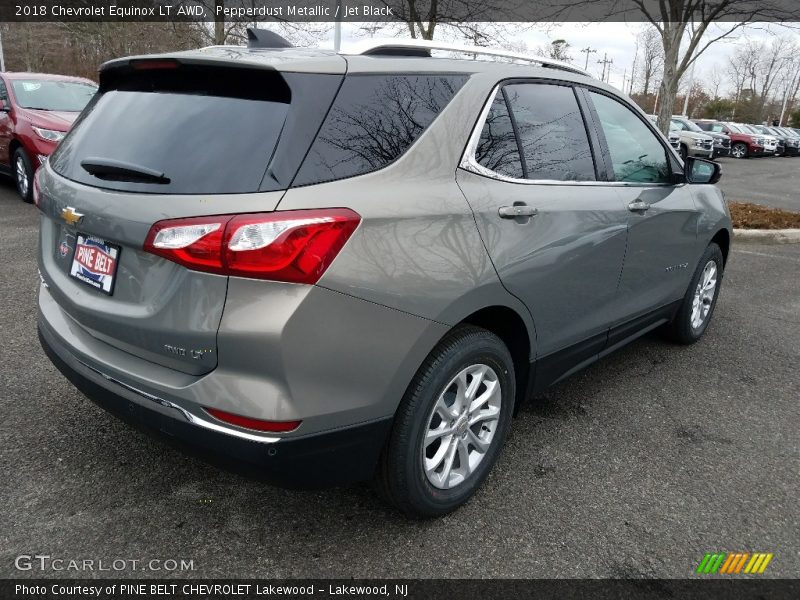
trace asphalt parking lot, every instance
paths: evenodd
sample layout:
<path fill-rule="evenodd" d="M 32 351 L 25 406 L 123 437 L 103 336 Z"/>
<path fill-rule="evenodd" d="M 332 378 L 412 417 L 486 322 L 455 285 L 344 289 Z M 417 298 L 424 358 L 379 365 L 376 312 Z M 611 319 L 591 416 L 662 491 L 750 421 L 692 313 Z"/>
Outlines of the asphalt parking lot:
<path fill-rule="evenodd" d="M 797 188 L 798 179 L 797 174 L 800 169 L 800 157 L 765 157 L 742 159 L 724 157 L 718 159 L 723 173 L 719 186 L 723 189 L 729 201 L 751 202 L 800 212 L 800 195 Z"/>
<path fill-rule="evenodd" d="M 54 369 L 39 348 L 35 332 L 37 277 L 35 262 L 37 216 L 34 207 L 18 202 L 9 183 L 0 182 L 0 247 L 1 265 L 0 342 L 0 577 L 110 575 L 106 573 L 17 571 L 13 563 L 19 554 L 44 554 L 67 560 L 193 560 L 193 572 L 119 571 L 119 576 L 280 577 L 687 577 L 709 551 L 755 551 L 775 553 L 765 577 L 800 576 L 800 383 L 800 245 L 740 247 L 731 256 L 714 321 L 702 343 L 678 348 L 649 335 L 524 406 L 499 464 L 477 496 L 459 512 L 437 521 L 409 521 L 383 505 L 365 484 L 315 493 L 279 490 L 210 467 L 126 427 L 88 401 Z"/>

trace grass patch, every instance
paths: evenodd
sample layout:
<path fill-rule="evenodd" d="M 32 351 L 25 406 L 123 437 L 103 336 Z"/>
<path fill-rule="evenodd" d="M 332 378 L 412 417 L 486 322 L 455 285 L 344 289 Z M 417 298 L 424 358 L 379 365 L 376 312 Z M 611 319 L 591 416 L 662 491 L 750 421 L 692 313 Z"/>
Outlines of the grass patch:
<path fill-rule="evenodd" d="M 800 229 L 800 213 L 773 208 L 751 203 L 728 202 L 734 228 L 749 229 Z"/>

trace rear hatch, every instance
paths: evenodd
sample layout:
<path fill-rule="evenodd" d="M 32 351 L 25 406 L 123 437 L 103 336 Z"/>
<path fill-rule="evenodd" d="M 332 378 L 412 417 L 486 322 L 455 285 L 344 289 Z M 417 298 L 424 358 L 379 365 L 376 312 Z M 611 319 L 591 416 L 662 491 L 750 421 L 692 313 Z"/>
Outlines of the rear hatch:
<path fill-rule="evenodd" d="M 216 367 L 216 336 L 225 302 L 228 277 L 189 269 L 143 250 L 150 229 L 156 221 L 211 215 L 273 211 L 291 182 L 340 85 L 342 73 L 279 72 L 274 61 L 261 65 L 195 55 L 114 61 L 101 70 L 100 89 L 52 157 L 40 177 L 41 197 L 40 270 L 56 302 L 85 332 L 140 358 L 190 374 L 203 374 Z"/>

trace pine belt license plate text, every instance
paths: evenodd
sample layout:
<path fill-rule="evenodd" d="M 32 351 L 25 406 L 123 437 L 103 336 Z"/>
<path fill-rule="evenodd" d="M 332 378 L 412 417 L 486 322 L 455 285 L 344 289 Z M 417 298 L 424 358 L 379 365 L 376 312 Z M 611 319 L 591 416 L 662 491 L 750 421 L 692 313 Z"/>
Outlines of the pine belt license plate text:
<path fill-rule="evenodd" d="M 113 293 L 115 277 L 120 250 L 119 246 L 108 243 L 99 238 L 78 233 L 77 237 L 73 259 L 69 274 L 84 283 L 108 295 Z"/>

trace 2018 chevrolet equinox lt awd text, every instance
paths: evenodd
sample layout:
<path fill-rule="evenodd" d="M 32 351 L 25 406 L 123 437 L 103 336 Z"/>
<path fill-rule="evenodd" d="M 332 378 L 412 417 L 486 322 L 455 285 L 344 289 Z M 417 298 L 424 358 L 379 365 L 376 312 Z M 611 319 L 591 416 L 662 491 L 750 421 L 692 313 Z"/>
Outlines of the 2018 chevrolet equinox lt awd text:
<path fill-rule="evenodd" d="M 430 42 L 368 41 L 348 55 L 310 49 L 215 47 L 175 54 L 117 59 L 101 66 L 98 92 L 36 178 L 35 201 L 41 213 L 39 327 L 41 344 L 54 364 L 85 394 L 114 414 L 213 459 L 236 464 L 283 485 L 307 487 L 370 479 L 385 498 L 411 516 L 440 516 L 465 503 L 486 478 L 499 455 L 520 402 L 658 326 L 679 343 L 694 343 L 705 333 L 714 312 L 731 240 L 731 220 L 717 182 L 719 165 L 689 156 L 684 164 L 643 112 L 611 87 L 572 67 L 542 58 L 513 63 L 431 57 Z"/>

